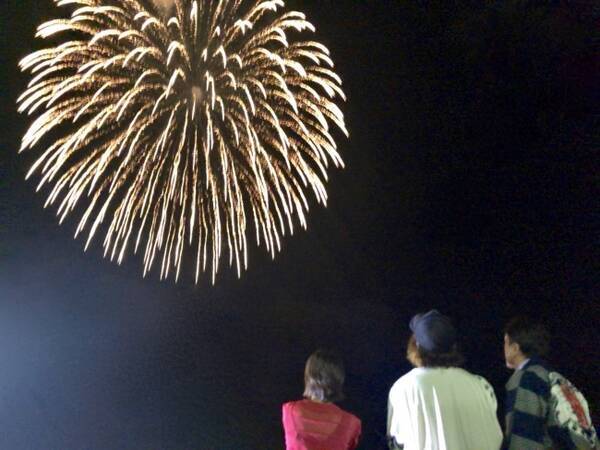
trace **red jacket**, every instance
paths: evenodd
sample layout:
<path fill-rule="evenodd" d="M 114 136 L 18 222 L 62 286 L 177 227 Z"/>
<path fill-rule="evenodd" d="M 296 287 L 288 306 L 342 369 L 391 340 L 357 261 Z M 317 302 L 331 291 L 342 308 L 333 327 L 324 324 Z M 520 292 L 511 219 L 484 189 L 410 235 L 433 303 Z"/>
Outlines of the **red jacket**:
<path fill-rule="evenodd" d="M 357 447 L 361 432 L 361 421 L 355 416 L 343 410 L 332 403 L 321 403 L 308 400 L 297 401 L 285 403 L 282 408 L 282 418 L 285 434 L 286 450 L 352 450 Z"/>

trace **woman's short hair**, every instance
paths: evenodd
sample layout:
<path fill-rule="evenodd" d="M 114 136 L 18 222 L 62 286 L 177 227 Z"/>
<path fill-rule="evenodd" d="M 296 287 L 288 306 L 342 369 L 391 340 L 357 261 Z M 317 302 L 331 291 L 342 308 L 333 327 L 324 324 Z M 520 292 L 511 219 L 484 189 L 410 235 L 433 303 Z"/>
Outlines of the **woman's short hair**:
<path fill-rule="evenodd" d="M 343 388 L 345 373 L 342 358 L 336 353 L 330 350 L 319 349 L 312 354 L 308 359 L 305 366 L 304 377 L 305 386 L 304 393 L 304 397 L 313 400 L 324 402 L 334 402 L 344 399 Z"/>
<path fill-rule="evenodd" d="M 421 347 L 419 347 L 413 334 L 408 341 L 406 358 L 416 367 L 460 367 L 464 362 L 464 357 L 455 344 L 449 352 L 437 353 L 427 351 Z"/>
<path fill-rule="evenodd" d="M 508 337 L 511 343 L 518 343 L 522 353 L 528 357 L 535 356 L 543 357 L 548 353 L 550 346 L 550 336 L 544 325 L 540 323 L 523 316 L 518 316 L 509 321 L 505 328 L 505 333 Z"/>

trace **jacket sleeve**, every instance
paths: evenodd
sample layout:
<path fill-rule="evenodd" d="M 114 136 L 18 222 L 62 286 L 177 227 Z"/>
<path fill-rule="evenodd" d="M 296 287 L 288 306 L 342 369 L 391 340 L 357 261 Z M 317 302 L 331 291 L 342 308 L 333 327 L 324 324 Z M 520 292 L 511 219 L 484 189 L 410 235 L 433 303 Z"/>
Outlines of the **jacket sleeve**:
<path fill-rule="evenodd" d="M 404 447 L 396 441 L 395 436 L 396 431 L 393 402 L 391 400 L 388 396 L 387 421 L 387 430 L 386 434 L 388 446 L 389 450 L 399 450 Z"/>
<path fill-rule="evenodd" d="M 362 432 L 362 425 L 360 420 L 358 420 L 355 426 L 354 436 L 349 448 L 352 450 L 356 449 L 358 446 Z"/>
<path fill-rule="evenodd" d="M 284 439 L 286 446 L 286 448 L 290 448 L 292 443 L 288 441 L 288 435 L 293 435 L 293 420 L 291 416 L 291 404 L 287 403 L 282 405 L 282 421 L 284 432 Z"/>

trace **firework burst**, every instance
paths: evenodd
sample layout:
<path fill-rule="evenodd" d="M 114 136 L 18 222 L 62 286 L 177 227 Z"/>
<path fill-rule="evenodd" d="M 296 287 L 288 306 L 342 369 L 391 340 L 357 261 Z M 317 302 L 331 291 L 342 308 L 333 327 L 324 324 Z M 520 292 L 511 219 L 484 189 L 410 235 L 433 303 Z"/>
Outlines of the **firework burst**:
<path fill-rule="evenodd" d="M 229 264 L 235 266 L 239 275 L 248 262 L 247 232 L 251 225 L 257 240 L 274 257 L 286 232 L 293 233 L 294 222 L 306 228 L 307 192 L 313 192 L 318 202 L 325 204 L 328 163 L 344 166 L 329 127 L 334 124 L 347 135 L 342 113 L 335 101 L 345 98 L 327 48 L 318 42 L 292 39 L 315 29 L 300 12 L 283 12 L 284 1 L 206 0 L 55 0 L 56 5 L 73 8 L 71 18 L 47 21 L 38 28 L 37 37 L 67 36 L 60 45 L 35 52 L 19 62 L 22 70 L 33 74 L 27 89 L 19 99 L 19 112 L 39 113 L 22 140 L 21 151 L 35 145 L 44 137 L 50 141 L 27 174 L 40 173 L 38 189 L 47 184 L 52 185 L 45 205 L 56 204 L 61 221 L 82 202 L 85 208 L 75 234 L 87 231 L 86 250 L 98 228 L 105 230 L 103 246 L 106 255 L 120 264 L 128 250 L 143 250 L 144 276 L 158 260 L 162 279 L 172 271 L 178 279 L 185 249 L 194 255 L 196 280 L 209 264 L 214 282 L 222 253 L 228 249 Z"/>

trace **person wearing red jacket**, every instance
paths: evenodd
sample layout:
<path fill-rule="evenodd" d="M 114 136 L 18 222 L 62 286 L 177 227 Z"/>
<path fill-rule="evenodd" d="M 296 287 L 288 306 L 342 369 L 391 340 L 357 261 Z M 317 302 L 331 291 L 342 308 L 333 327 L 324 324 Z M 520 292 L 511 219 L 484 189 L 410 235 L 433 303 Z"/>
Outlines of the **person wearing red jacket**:
<path fill-rule="evenodd" d="M 317 350 L 307 359 L 304 376 L 305 381 L 304 400 L 286 402 L 282 408 L 282 418 L 285 435 L 286 450 L 353 450 L 357 448 L 361 433 L 361 420 L 333 403 L 343 398 L 343 385 L 345 377 L 343 362 L 337 354 L 326 350 Z"/>

